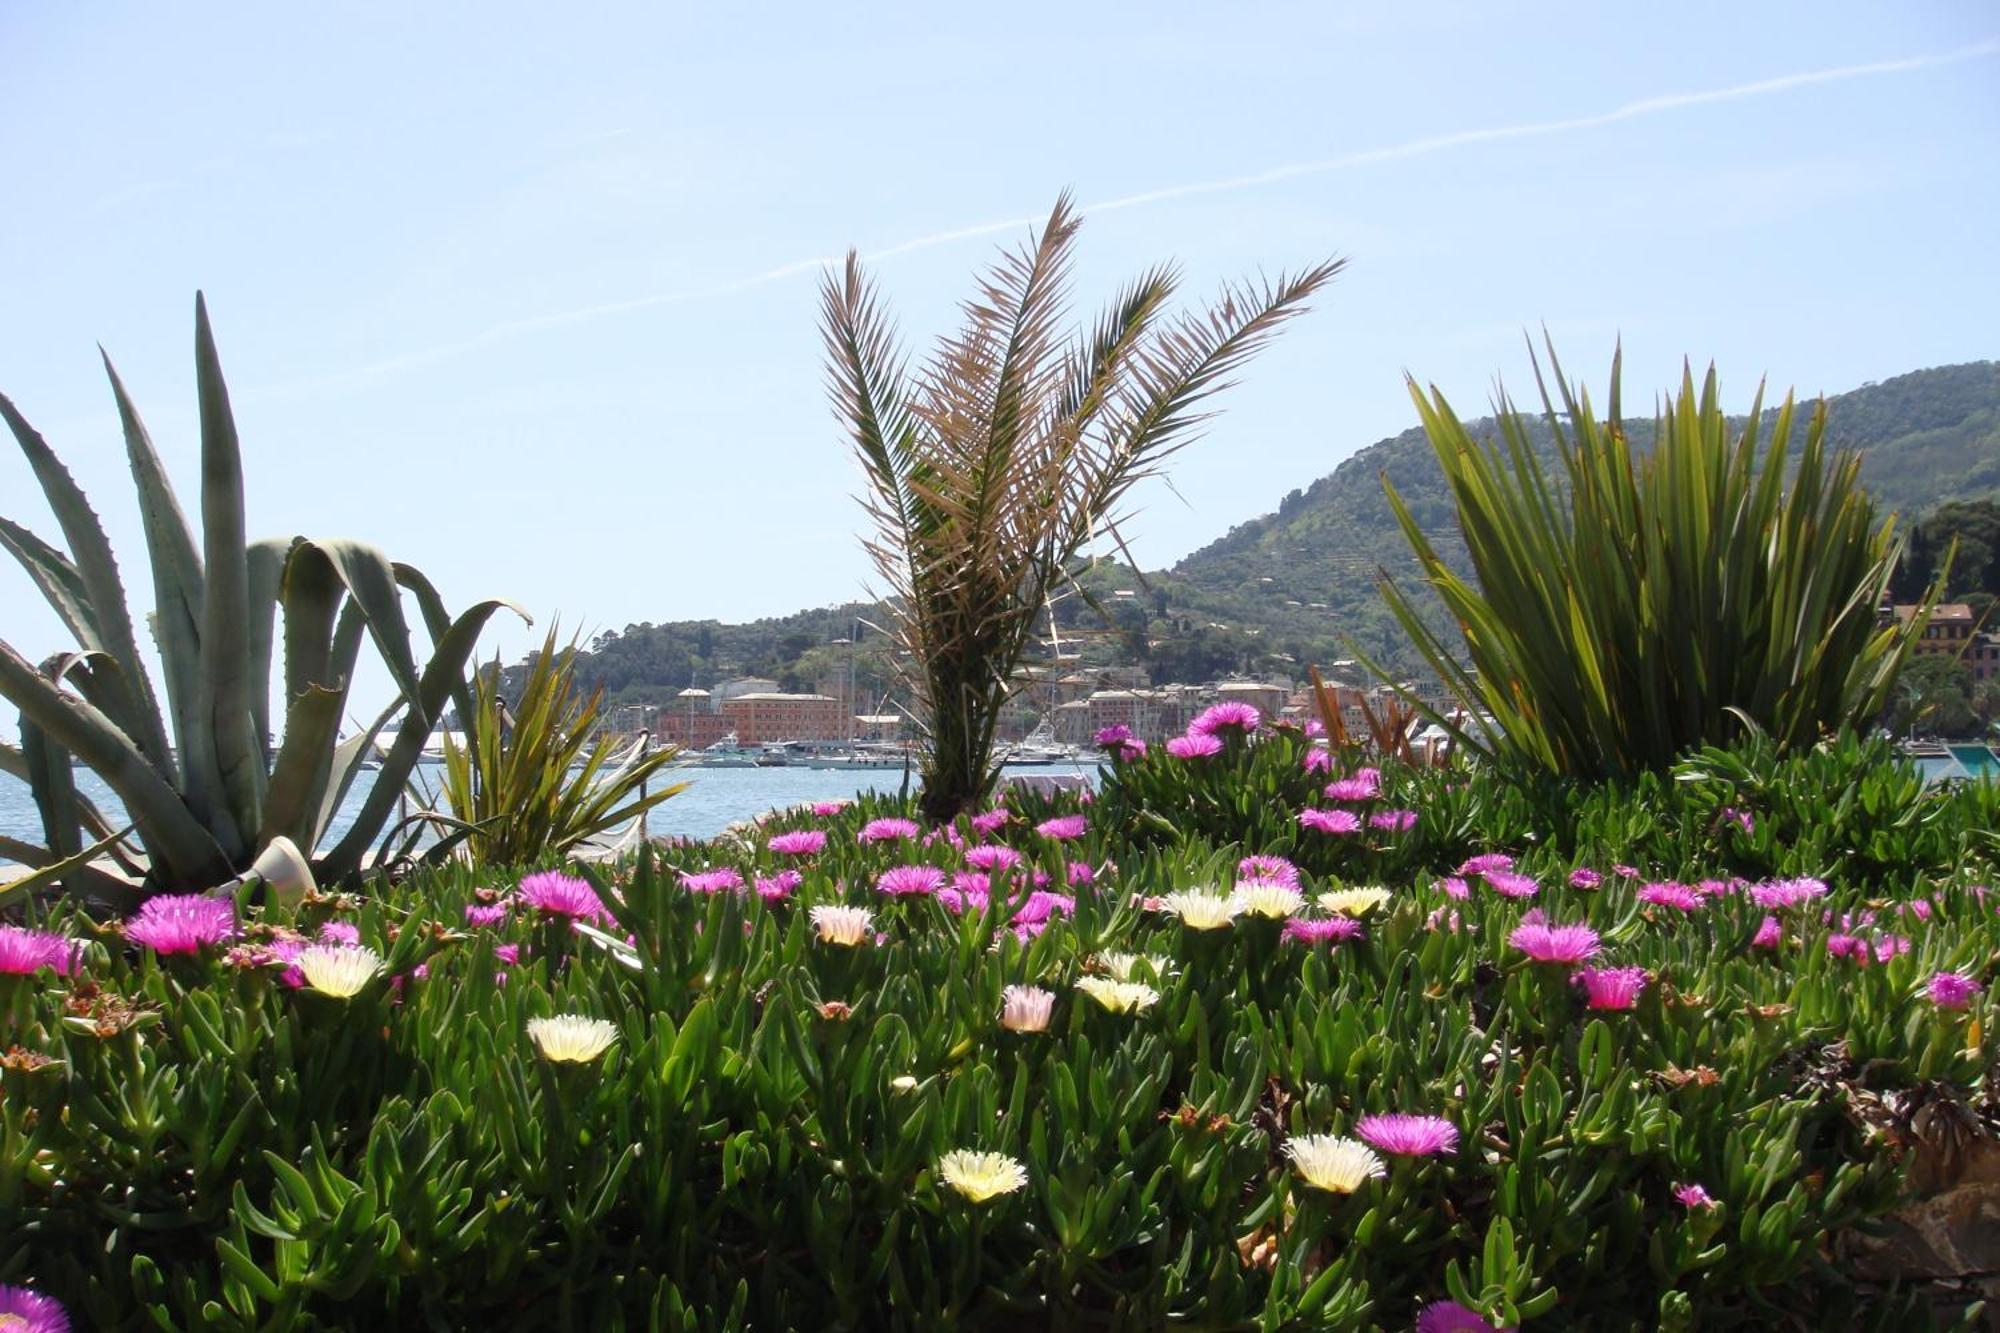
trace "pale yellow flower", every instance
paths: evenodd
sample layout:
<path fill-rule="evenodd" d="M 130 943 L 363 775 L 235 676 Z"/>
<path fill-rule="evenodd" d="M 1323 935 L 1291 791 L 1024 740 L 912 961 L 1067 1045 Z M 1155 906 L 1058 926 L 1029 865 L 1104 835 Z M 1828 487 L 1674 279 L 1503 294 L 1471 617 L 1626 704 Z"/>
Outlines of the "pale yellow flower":
<path fill-rule="evenodd" d="M 1140 983 L 1119 981 L 1087 975 L 1077 982 L 1077 987 L 1089 995 L 1108 1011 L 1121 1013 L 1142 1011 L 1158 1002 L 1160 994 L 1151 987 Z"/>
<path fill-rule="evenodd" d="M 529 1036 L 545 1058 L 557 1063 L 585 1063 L 595 1060 L 618 1039 L 618 1028 L 609 1021 L 578 1015 L 563 1015 L 554 1017 L 530 1019 L 526 1025 Z"/>
<path fill-rule="evenodd" d="M 343 999 L 351 997 L 365 987 L 383 968 L 382 959 L 373 949 L 357 945 L 316 945 L 305 949 L 294 960 L 307 985 L 316 992 Z"/>
<path fill-rule="evenodd" d="M 1304 904 L 1303 895 L 1297 890 L 1279 884 L 1263 883 L 1253 883 L 1237 887 L 1235 896 L 1243 911 L 1255 916 L 1270 918 L 1287 918 L 1299 912 Z"/>
<path fill-rule="evenodd" d="M 1119 981 L 1133 981 L 1135 976 L 1148 977 L 1154 980 L 1165 979 L 1172 962 L 1165 957 L 1153 955 L 1141 955 L 1123 952 L 1111 951 L 1098 954 L 1097 962 L 1110 976 Z"/>
<path fill-rule="evenodd" d="M 1164 895 L 1160 901 L 1161 910 L 1178 918 L 1186 928 L 1201 931 L 1217 929 L 1228 926 L 1244 909 L 1235 896 L 1195 891 L 1183 891 Z"/>
<path fill-rule="evenodd" d="M 1387 1173 L 1383 1161 L 1369 1146 L 1358 1140 L 1341 1136 L 1307 1134 L 1292 1137 L 1285 1146 L 1285 1152 L 1304 1181 L 1313 1188 L 1340 1194 L 1352 1193 L 1368 1180 L 1381 1178 Z"/>
<path fill-rule="evenodd" d="M 820 905 L 811 908 L 810 917 L 821 942 L 848 947 L 857 946 L 867 941 L 872 931 L 872 910 L 861 907 Z"/>
<path fill-rule="evenodd" d="M 940 1179 L 974 1203 L 982 1203 L 992 1198 L 1020 1190 L 1028 1183 L 1028 1173 L 1020 1161 L 1001 1153 L 957 1150 L 945 1154 L 938 1162 L 936 1169 Z"/>
<path fill-rule="evenodd" d="M 914 1076 L 908 1075 L 894 1077 L 890 1082 L 891 1089 L 898 1091 L 911 1091 L 917 1089 L 918 1081 Z"/>
<path fill-rule="evenodd" d="M 1317 896 L 1317 903 L 1328 912 L 1356 917 L 1364 916 L 1388 902 L 1393 895 L 1386 889 L 1379 887 L 1357 887 L 1323 892 Z"/>

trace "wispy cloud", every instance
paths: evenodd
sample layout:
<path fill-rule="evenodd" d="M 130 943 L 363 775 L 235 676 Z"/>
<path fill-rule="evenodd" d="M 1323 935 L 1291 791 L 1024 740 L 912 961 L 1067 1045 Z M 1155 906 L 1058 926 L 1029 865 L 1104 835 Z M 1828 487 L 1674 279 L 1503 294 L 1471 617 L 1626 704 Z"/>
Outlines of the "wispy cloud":
<path fill-rule="evenodd" d="M 1278 165 L 1251 173 L 1177 184 L 1084 204 L 1085 215 L 1139 208 L 1185 198 L 1255 189 L 1292 180 L 1419 158 L 1475 145 L 1550 137 L 1589 131 L 1701 107 L 1776 96 L 1811 87 L 1911 73 L 2000 56 L 2000 37 L 1949 51 L 1793 73 L 1724 87 L 1643 98 L 1592 114 L 1463 130 L 1329 157 Z M 466 338 L 283 389 L 313 388 L 371 378 L 424 364 L 501 339 L 621 314 L 717 298 L 814 272 L 839 262 L 837 254 L 800 258 L 725 283 L 658 293 L 505 321 Z M 1035 214 L 958 226 L 897 242 L 863 253 L 864 260 L 881 260 L 1030 226 L 1040 219 Z"/>

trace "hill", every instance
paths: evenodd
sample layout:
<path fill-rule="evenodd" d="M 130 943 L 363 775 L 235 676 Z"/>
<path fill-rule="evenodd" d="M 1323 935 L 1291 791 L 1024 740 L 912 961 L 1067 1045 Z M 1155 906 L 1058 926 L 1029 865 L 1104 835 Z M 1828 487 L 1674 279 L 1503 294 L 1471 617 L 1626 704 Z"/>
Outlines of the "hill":
<path fill-rule="evenodd" d="M 1140 575 L 1114 564 L 1099 564 L 1085 579 L 1113 615 L 1109 630 L 1076 598 L 1057 615 L 1065 653 L 1076 652 L 1084 665 L 1144 664 L 1156 682 L 1202 680 L 1232 672 L 1303 673 L 1304 666 L 1348 656 L 1350 644 L 1392 663 L 1411 664 L 1406 645 L 1375 591 L 1376 571 L 1407 577 L 1415 567 L 1383 496 L 1381 477 L 1390 478 L 1442 552 L 1463 551 L 1442 477 L 1421 430 L 1413 429 L 1362 449 L 1309 487 L 1285 495 L 1274 512 L 1240 525 L 1163 572 Z M 1943 501 L 2000 495 L 2000 363 L 1984 361 L 1917 371 L 1828 398 L 1829 428 L 1834 444 L 1861 452 L 1863 481 L 1882 504 L 1912 521 Z M 834 644 L 868 608 L 846 605 L 735 626 L 711 621 L 638 625 L 597 637 L 580 663 L 580 676 L 622 702 L 662 702 L 684 687 L 731 674 L 765 675 L 802 690 L 847 669 L 847 648 Z M 889 651 L 878 635 L 864 635 L 855 666 L 862 698 L 889 688 Z M 1648 448 L 1654 427 L 1650 417 L 1626 423 L 1635 448 Z M 1536 444 L 1552 463 L 1554 447 L 1545 427 L 1537 427 Z M 1496 434 L 1492 417 L 1469 423 L 1477 438 Z"/>

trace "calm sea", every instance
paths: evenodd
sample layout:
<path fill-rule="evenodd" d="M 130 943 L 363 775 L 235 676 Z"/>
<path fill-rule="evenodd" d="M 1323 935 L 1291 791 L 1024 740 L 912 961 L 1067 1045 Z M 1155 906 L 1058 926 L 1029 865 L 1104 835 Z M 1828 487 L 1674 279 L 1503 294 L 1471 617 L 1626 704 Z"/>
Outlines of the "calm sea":
<path fill-rule="evenodd" d="M 688 789 L 649 812 L 648 831 L 655 836 L 713 837 L 731 824 L 774 809 L 853 796 L 860 791 L 898 791 L 903 781 L 902 771 L 827 770 L 785 767 L 781 768 L 727 768 L 675 770 L 669 781 L 688 781 Z M 40 820 L 26 784 L 0 773 L 0 835 L 41 842 Z M 77 770 L 78 788 L 115 819 L 119 803 L 93 772 Z M 367 792 L 359 783 L 335 819 L 331 837 L 349 827 Z M 1007 774 L 1095 774 L 1094 765 L 1008 769 Z M 420 766 L 418 777 L 436 787 L 435 773 Z M 0 864 L 10 864 L 3 855 Z"/>

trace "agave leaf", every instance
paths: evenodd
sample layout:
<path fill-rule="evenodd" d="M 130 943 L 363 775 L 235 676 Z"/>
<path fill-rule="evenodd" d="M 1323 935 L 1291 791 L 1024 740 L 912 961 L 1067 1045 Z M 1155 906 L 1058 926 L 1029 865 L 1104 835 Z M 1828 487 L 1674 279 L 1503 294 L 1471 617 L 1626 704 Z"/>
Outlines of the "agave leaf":
<path fill-rule="evenodd" d="M 81 647 L 87 650 L 104 650 L 91 609 L 89 595 L 75 566 L 59 551 L 27 529 L 5 518 L 0 518 L 0 544 L 13 554 Z"/>
<path fill-rule="evenodd" d="M 188 783 L 187 751 L 195 724 L 200 639 L 205 587 L 199 549 L 148 432 L 108 355 L 99 350 L 116 400 L 149 553 L 155 600 L 151 624 L 160 657 L 184 786 Z"/>
<path fill-rule="evenodd" d="M 526 613 L 510 602 L 489 598 L 462 612 L 435 646 L 415 697 L 407 700 L 403 720 L 354 826 L 324 858 L 322 878 L 339 881 L 357 871 L 370 843 L 370 830 L 380 828 L 401 793 L 435 725 L 434 720 L 461 682 L 480 635 L 492 614 L 504 607 L 529 620 Z"/>
<path fill-rule="evenodd" d="M 337 734 L 347 695 L 344 682 L 339 688 L 310 686 L 290 700 L 286 713 L 284 738 L 271 774 L 259 840 L 266 843 L 274 836 L 284 835 L 311 853 L 323 796 L 336 754 Z"/>
<path fill-rule="evenodd" d="M 265 539 L 251 544 L 246 553 L 248 575 L 250 679 L 260 686 L 251 691 L 253 730 L 261 748 L 263 767 L 268 771 L 273 762 L 269 707 L 269 685 L 272 665 L 274 629 L 284 571 L 294 539 Z"/>
<path fill-rule="evenodd" d="M 50 739 L 93 769 L 120 798 L 163 870 L 178 883 L 220 882 L 232 872 L 228 856 L 134 742 L 92 703 L 59 690 L 5 642 L 0 640 L 0 695 L 14 702 Z"/>
<path fill-rule="evenodd" d="M 240 447 L 226 387 L 203 296 L 198 292 L 196 310 L 196 367 L 202 442 L 202 499 L 205 586 L 197 688 L 197 735 L 190 798 L 232 860 L 249 853 L 248 841 L 260 824 L 265 775 L 262 740 L 254 734 L 254 691 L 268 688 L 268 682 L 251 682 L 249 579 Z"/>
<path fill-rule="evenodd" d="M 58 858 L 71 856 L 82 846 L 80 812 L 76 802 L 75 782 L 69 754 L 50 741 L 43 729 L 25 711 L 19 718 L 21 752 L 26 762 L 29 786 L 42 822 L 44 845 L 51 855 Z"/>
<path fill-rule="evenodd" d="M 312 851 L 326 837 L 334 819 L 369 758 L 379 758 L 381 749 L 377 740 L 383 730 L 405 708 L 400 698 L 385 708 L 370 725 L 341 742 L 334 750 L 325 786 L 321 792 L 319 809 L 312 831 Z"/>
<path fill-rule="evenodd" d="M 21 853 L 34 851 L 8 839 L 0 839 L 0 852 L 35 867 L 28 875 L 0 885 L 0 911 L 4 911 L 44 885 L 69 881 L 88 893 L 115 907 L 126 907 L 139 896 L 135 885 L 94 867 L 93 862 L 109 853 L 133 831 L 129 827 L 65 856 L 38 863 L 23 858 Z"/>
<path fill-rule="evenodd" d="M 69 547 L 74 569 L 87 596 L 88 616 L 96 629 L 97 645 L 123 662 L 130 663 L 134 696 L 124 714 L 138 749 L 164 773 L 168 765 L 169 750 L 157 705 L 138 653 L 124 591 L 116 561 L 97 515 L 70 473 L 5 395 L 0 393 L 0 411 L 33 470 Z"/>

